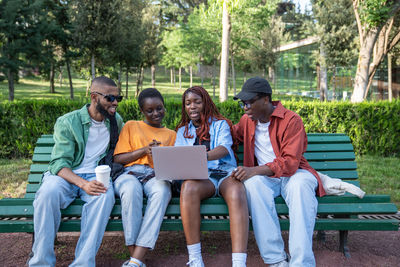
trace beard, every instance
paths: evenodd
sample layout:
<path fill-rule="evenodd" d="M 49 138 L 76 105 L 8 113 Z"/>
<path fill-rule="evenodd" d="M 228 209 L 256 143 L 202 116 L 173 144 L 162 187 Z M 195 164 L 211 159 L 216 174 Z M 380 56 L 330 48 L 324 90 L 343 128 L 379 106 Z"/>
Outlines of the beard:
<path fill-rule="evenodd" d="M 96 110 L 106 118 L 108 119 L 115 118 L 115 114 L 113 115 L 109 114 L 108 112 L 103 106 L 100 102 L 101 101 L 97 101 L 96 106 Z"/>

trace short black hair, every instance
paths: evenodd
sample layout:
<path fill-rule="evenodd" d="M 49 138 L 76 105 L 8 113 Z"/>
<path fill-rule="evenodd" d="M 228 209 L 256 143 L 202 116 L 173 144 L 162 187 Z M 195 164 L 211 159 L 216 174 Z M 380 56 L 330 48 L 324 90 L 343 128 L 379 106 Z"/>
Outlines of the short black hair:
<path fill-rule="evenodd" d="M 258 98 L 260 98 L 268 96 L 270 104 L 271 102 L 272 104 L 272 99 L 271 98 L 272 94 L 268 93 L 257 93 Z"/>
<path fill-rule="evenodd" d="M 159 98 L 162 102 L 164 106 L 164 100 L 161 94 L 157 89 L 153 88 L 147 88 L 143 90 L 142 90 L 139 95 L 138 98 L 138 102 L 140 109 L 142 109 L 144 104 L 144 100 L 147 98 Z"/>
<path fill-rule="evenodd" d="M 94 83 L 95 84 L 100 84 L 110 86 L 117 87 L 117 84 L 111 79 L 107 77 L 103 76 L 101 76 L 94 78 L 92 81 L 92 87 Z"/>

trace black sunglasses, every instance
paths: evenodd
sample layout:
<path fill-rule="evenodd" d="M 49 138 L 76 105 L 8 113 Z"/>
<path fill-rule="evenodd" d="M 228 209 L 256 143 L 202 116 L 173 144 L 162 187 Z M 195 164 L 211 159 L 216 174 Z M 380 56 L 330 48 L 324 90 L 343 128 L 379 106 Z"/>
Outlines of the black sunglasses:
<path fill-rule="evenodd" d="M 239 105 L 242 107 L 240 108 L 245 108 L 250 109 L 252 104 L 256 101 L 260 99 L 261 98 L 260 96 L 256 96 L 256 97 L 247 101 L 240 100 L 239 103 Z"/>
<path fill-rule="evenodd" d="M 91 92 L 94 93 L 98 94 L 102 96 L 109 102 L 114 102 L 116 100 L 117 102 L 121 102 L 123 98 L 123 96 L 119 95 L 115 96 L 115 95 L 108 94 L 106 95 L 102 93 L 98 92 Z"/>

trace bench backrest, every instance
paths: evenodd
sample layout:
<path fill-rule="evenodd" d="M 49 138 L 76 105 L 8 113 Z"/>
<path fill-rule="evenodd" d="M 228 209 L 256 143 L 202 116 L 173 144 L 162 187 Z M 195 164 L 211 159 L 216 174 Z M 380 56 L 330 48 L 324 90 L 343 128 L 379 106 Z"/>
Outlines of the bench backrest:
<path fill-rule="evenodd" d="M 355 156 L 350 139 L 346 134 L 329 134 L 311 133 L 307 135 L 308 137 L 308 145 L 305 157 L 313 168 L 332 177 L 342 179 L 358 185 L 357 165 L 355 161 Z M 32 160 L 33 164 L 31 166 L 25 198 L 34 198 L 34 194 L 39 188 L 43 172 L 47 170 L 51 155 L 51 153 L 54 142 L 52 135 L 42 135 L 37 141 Z M 240 165 L 243 158 L 243 147 L 239 147 L 238 156 Z"/>

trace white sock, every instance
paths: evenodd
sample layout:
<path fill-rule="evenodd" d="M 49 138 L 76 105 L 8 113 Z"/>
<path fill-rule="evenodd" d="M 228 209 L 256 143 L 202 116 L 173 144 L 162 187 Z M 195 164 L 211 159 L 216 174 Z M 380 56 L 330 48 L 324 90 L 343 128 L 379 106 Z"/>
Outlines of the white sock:
<path fill-rule="evenodd" d="M 187 247 L 189 255 L 189 260 L 195 258 L 197 258 L 202 259 L 201 252 L 201 244 L 200 242 L 195 244 L 189 245 L 187 245 Z"/>
<path fill-rule="evenodd" d="M 129 262 L 134 264 L 138 266 L 139 267 L 141 267 L 143 263 L 144 262 L 142 262 L 138 259 L 131 257 Z"/>
<path fill-rule="evenodd" d="M 232 266 L 235 267 L 240 267 L 244 266 L 245 267 L 246 265 L 247 253 L 232 253 Z"/>

